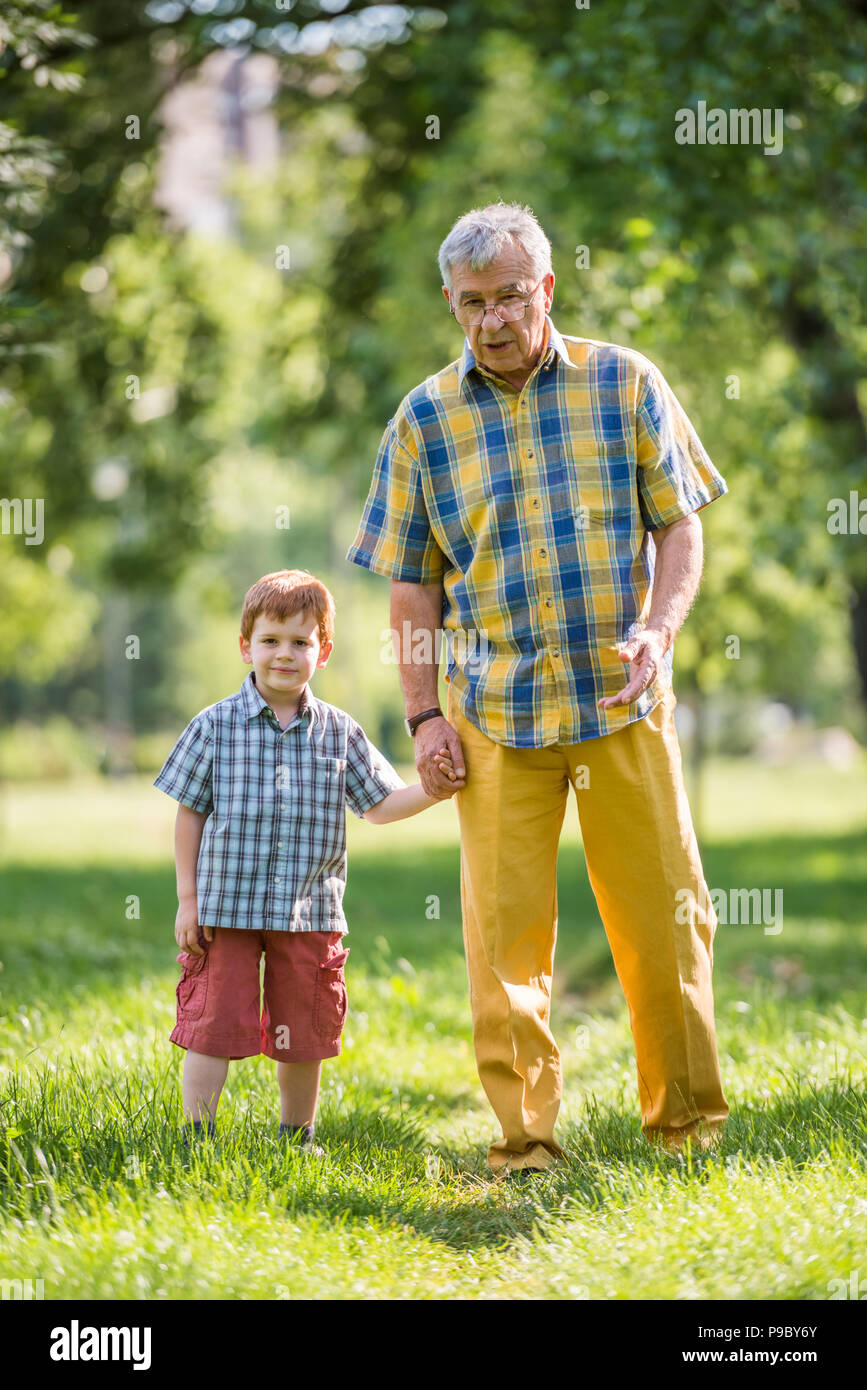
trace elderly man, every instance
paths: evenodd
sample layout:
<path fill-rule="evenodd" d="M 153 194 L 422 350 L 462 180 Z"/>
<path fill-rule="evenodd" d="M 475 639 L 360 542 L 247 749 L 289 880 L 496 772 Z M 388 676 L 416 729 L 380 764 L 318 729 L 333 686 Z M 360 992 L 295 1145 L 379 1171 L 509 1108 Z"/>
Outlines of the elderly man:
<path fill-rule="evenodd" d="M 550 243 L 529 208 L 500 203 L 467 213 L 457 221 L 438 251 L 444 296 L 466 336 L 462 356 L 406 395 L 384 433 L 362 519 L 348 559 L 392 580 L 391 618 L 417 768 L 429 794 L 444 794 L 449 784 L 433 759 L 448 744 L 458 781 L 463 926 L 478 1071 L 504 1134 L 488 1150 L 492 1170 L 544 1170 L 564 1155 L 553 1132 L 562 1093 L 560 1057 L 549 1023 L 557 908 L 556 861 L 569 786 L 576 794 L 589 877 L 629 1009 L 644 1133 L 667 1149 L 716 1142 L 728 1112 L 716 1050 L 712 988 L 712 944 L 716 923 L 691 822 L 673 719 L 672 644 L 696 593 L 703 563 L 699 509 L 728 491 L 669 386 L 650 361 L 632 349 L 558 333 L 550 317 L 554 284 Z M 413 660 L 414 652 L 432 652 L 441 623 L 449 646 L 447 715 L 438 707 L 437 664 Z"/>

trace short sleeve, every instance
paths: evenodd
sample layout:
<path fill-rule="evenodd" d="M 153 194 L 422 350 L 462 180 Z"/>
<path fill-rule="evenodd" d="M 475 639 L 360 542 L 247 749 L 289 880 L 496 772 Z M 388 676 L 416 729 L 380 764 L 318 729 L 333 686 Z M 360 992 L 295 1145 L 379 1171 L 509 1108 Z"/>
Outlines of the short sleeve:
<path fill-rule="evenodd" d="M 345 788 L 346 805 L 360 818 L 367 811 L 394 791 L 407 785 L 384 756 L 369 740 L 361 727 L 355 724 L 348 737 Z"/>
<path fill-rule="evenodd" d="M 727 492 L 727 485 L 711 461 L 687 415 L 671 388 L 656 368 L 651 366 L 645 377 L 636 411 L 636 439 L 639 499 L 646 530 L 663 528 L 691 514 Z"/>
<path fill-rule="evenodd" d="M 207 711 L 203 711 L 192 720 L 170 753 L 153 785 L 190 809 L 202 813 L 213 811 L 212 778 L 213 746 L 211 723 Z"/>
<path fill-rule="evenodd" d="M 441 579 L 444 571 L 443 555 L 431 531 L 423 492 L 417 447 L 411 432 L 407 430 L 403 442 L 398 435 L 395 416 L 389 423 L 382 437 L 368 495 L 356 536 L 346 558 L 352 562 L 395 580 L 423 584 L 434 583 Z"/>

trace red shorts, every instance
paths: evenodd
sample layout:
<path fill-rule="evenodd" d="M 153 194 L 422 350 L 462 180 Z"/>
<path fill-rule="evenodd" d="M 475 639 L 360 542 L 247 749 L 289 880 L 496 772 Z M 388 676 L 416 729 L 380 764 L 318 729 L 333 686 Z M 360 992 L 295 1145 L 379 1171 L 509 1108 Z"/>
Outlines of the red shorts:
<path fill-rule="evenodd" d="M 183 969 L 177 988 L 177 1023 L 169 1038 L 180 1047 L 208 1055 L 237 1059 L 263 1054 L 277 1061 L 304 1062 L 339 1056 L 347 1006 L 344 966 L 350 950 L 342 947 L 341 933 L 233 929 L 214 926 L 212 942 L 207 941 L 200 926 L 197 942 L 206 954 L 197 957 L 183 951 L 177 958 Z M 265 951 L 264 1004 L 260 1017 L 260 956 Z"/>

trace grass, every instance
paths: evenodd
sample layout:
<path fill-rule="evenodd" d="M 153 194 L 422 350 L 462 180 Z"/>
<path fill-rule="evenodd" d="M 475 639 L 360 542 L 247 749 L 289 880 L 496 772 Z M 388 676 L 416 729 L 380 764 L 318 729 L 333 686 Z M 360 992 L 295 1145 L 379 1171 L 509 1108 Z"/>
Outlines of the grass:
<path fill-rule="evenodd" d="M 497 1131 L 475 1073 L 460 926 L 456 814 L 448 803 L 398 826 L 374 827 L 349 819 L 350 1014 L 341 1057 L 326 1064 L 318 1128 L 322 1158 L 281 1151 L 275 1141 L 277 1090 L 273 1064 L 256 1058 L 231 1065 L 215 1140 L 186 1152 L 178 1137 L 182 1053 L 167 1041 L 175 1017 L 174 879 L 170 856 L 173 806 L 143 779 L 7 789 L 0 802 L 5 851 L 0 1033 L 0 1279 L 43 1279 L 45 1299 L 284 1299 L 299 1298 L 828 1299 L 830 1280 L 867 1276 L 867 1105 L 864 1088 L 867 801 L 863 765 L 845 774 L 816 763 L 768 769 L 753 763 L 715 763 L 707 774 L 703 855 L 710 886 L 783 888 L 784 930 L 769 936 L 759 926 L 720 926 L 714 947 L 718 1038 L 731 1115 L 720 1152 L 676 1161 L 653 1152 L 641 1136 L 629 1022 L 585 873 L 574 806 L 568 812 L 560 858 L 560 913 L 553 1018 L 565 1065 L 561 1133 L 570 1163 L 528 1187 L 490 1181 L 484 1154 Z"/>

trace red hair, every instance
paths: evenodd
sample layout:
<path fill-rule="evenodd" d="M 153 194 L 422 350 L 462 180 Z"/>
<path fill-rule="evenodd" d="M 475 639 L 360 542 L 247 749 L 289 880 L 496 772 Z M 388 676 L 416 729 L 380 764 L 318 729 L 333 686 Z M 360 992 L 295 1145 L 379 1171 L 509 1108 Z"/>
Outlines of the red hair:
<path fill-rule="evenodd" d="M 312 615 L 317 619 L 321 647 L 332 640 L 334 627 L 334 601 L 326 585 L 304 570 L 282 570 L 264 576 L 248 590 L 244 600 L 241 619 L 241 635 L 246 642 L 250 640 L 256 619 L 262 615 L 280 622 L 300 612 Z"/>

